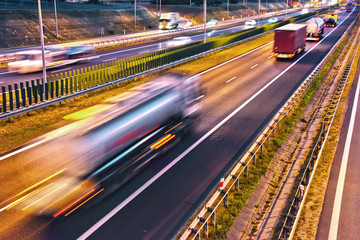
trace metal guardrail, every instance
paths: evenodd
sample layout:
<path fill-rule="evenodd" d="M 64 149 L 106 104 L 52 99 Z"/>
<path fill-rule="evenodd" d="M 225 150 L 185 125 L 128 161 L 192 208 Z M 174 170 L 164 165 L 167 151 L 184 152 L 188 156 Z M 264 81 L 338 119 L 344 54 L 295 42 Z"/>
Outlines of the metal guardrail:
<path fill-rule="evenodd" d="M 297 103 L 302 97 L 322 68 L 323 68 L 335 49 L 336 44 L 326 56 L 293 94 L 265 128 L 264 128 L 262 132 L 253 143 L 246 151 L 244 155 L 239 158 L 236 165 L 226 177 L 223 184 L 224 188 L 218 188 L 193 221 L 180 238 L 181 240 L 192 239 L 200 239 L 201 231 L 203 231 L 204 236 L 208 238 L 209 228 L 209 224 L 215 226 L 216 211 L 222 203 L 223 203 L 226 208 L 228 205 L 228 197 L 230 192 L 234 187 L 237 192 L 239 189 L 239 178 L 243 173 L 246 177 L 248 174 L 248 168 L 251 163 L 256 164 L 256 156 L 263 153 L 263 147 L 268 145 L 271 135 L 275 137 L 276 128 L 280 129 L 280 123 L 290 112 Z M 339 44 L 343 38 L 343 37 L 336 43 Z"/>
<path fill-rule="evenodd" d="M 322 151 L 324 146 L 336 112 L 338 105 L 340 102 L 344 88 L 348 78 L 349 73 L 356 55 L 358 48 L 355 52 L 354 50 L 352 54 L 353 55 L 347 63 L 343 74 L 337 85 L 337 86 L 329 102 L 328 108 L 322 122 L 319 135 L 306 166 L 305 170 L 302 173 L 300 181 L 293 199 L 291 203 L 283 224 L 280 232 L 277 239 L 292 239 L 294 235 L 299 216 L 303 207 L 304 201 L 307 195 L 309 187 L 317 166 L 318 162 L 317 160 L 321 157 Z M 334 51 L 329 52 L 329 59 L 345 36 L 345 33 L 342 38 L 333 47 Z M 352 28 L 355 23 L 355 20 L 352 25 L 349 27 L 347 32 Z M 358 40 L 356 40 L 353 45 L 356 46 L 358 45 Z M 359 37 L 359 31 L 355 38 L 356 39 Z"/>

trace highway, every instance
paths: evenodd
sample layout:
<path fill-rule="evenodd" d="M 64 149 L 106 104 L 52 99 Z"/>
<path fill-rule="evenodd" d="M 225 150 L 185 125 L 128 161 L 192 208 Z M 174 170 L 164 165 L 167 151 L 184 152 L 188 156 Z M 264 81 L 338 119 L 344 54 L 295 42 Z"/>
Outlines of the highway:
<path fill-rule="evenodd" d="M 79 69 L 111 62 L 114 61 L 124 59 L 149 53 L 154 52 L 167 48 L 167 42 L 170 40 L 162 40 L 148 43 L 144 43 L 132 46 L 129 46 L 97 53 L 90 57 L 88 62 L 79 63 L 71 65 L 64 66 L 47 70 L 47 76 L 55 75 L 58 74 Z M 12 85 L 15 83 L 23 82 L 29 80 L 34 80 L 42 77 L 42 72 L 38 72 L 25 74 L 19 74 L 15 72 L 8 71 L 6 67 L 0 70 L 0 86 L 6 86 L 6 90 L 9 84 Z M 211 37 L 214 37 L 231 33 L 237 32 L 247 28 L 251 28 L 251 26 L 246 26 L 243 24 L 237 26 L 216 30 L 211 31 Z M 199 41 L 203 40 L 203 34 L 197 34 L 193 35 L 190 35 L 192 43 L 193 42 Z M 301 13 L 298 12 L 294 13 L 289 13 L 287 17 L 296 16 Z M 262 25 L 267 23 L 267 19 L 259 21 L 261 25 Z M 285 15 L 281 16 L 277 16 L 279 20 L 285 19 Z M 210 36 L 206 37 L 209 38 Z"/>
<path fill-rule="evenodd" d="M 316 239 L 327 239 L 331 240 L 342 239 L 358 239 L 360 234 L 360 229 L 357 223 L 358 217 L 360 210 L 360 167 L 359 158 L 360 154 L 359 150 L 360 138 L 360 106 L 359 102 L 360 78 L 358 68 L 349 96 L 349 104 L 340 134 L 334 160 L 331 169 L 330 176 L 326 190 L 323 208 L 320 219 L 317 232 Z"/>
<path fill-rule="evenodd" d="M 326 29 L 326 37 L 318 44 L 308 41 L 305 53 L 292 61 L 278 61 L 271 57 L 272 42 L 207 71 L 200 75 L 206 90 L 203 99 L 202 116 L 192 134 L 151 163 L 133 179 L 105 199 L 99 195 L 97 204 L 89 203 L 63 219 L 50 220 L 43 217 L 37 217 L 23 208 L 6 208 L 12 197 L 30 186 L 63 168 L 53 169 L 50 161 L 35 160 L 46 153 L 46 142 L 36 142 L 37 146 L 14 155 L 0 158 L 0 177 L 3 187 L 0 191 L 0 239 L 86 239 L 159 239 L 172 239 L 180 229 L 216 185 L 221 177 L 229 170 L 236 158 L 242 154 L 252 141 L 287 99 L 325 55 L 340 37 L 355 16 L 355 13 L 340 13 L 339 22 L 344 21 L 335 28 Z"/>

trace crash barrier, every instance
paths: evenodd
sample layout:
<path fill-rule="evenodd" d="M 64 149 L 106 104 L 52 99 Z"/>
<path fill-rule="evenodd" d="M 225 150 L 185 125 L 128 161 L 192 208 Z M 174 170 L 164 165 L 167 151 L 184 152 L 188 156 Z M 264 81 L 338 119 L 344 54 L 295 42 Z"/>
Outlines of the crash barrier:
<path fill-rule="evenodd" d="M 275 139 L 276 130 L 280 130 L 281 124 L 290 113 L 293 108 L 299 103 L 306 92 L 327 62 L 334 53 L 346 34 L 354 26 L 355 20 L 348 28 L 344 35 L 333 47 L 330 51 L 298 88 L 270 122 L 263 130 L 253 143 L 245 152 L 246 153 L 236 161 L 235 166 L 225 178 L 221 187 L 217 187 L 209 200 L 196 215 L 194 219 L 181 236 L 180 240 L 193 239 L 199 239 L 202 237 L 209 238 L 209 226 L 216 227 L 216 212 L 220 206 L 228 207 L 229 196 L 231 190 L 239 191 L 240 176 L 246 176 L 247 178 L 250 164 L 256 165 L 257 159 L 263 152 L 263 148 L 269 145 L 271 137 Z M 299 201 L 301 194 L 302 188 L 299 184 L 298 192 L 295 201 Z M 289 209 L 288 221 L 294 218 L 290 211 L 292 208 Z M 288 229 L 290 228 L 284 224 L 284 229 Z M 301 185 L 306 186 L 304 180 Z M 298 209 L 295 204 L 294 209 Z"/>
<path fill-rule="evenodd" d="M 94 92 L 100 88 L 96 87 L 99 86 L 116 81 L 121 83 L 121 79 L 137 75 L 140 73 L 157 69 L 162 66 L 167 66 L 173 64 L 183 59 L 191 60 L 203 55 L 237 44 L 245 40 L 265 33 L 285 24 L 309 17 L 310 15 L 306 14 L 277 23 L 265 25 L 259 28 L 244 30 L 237 33 L 216 37 L 205 43 L 198 42 L 179 47 L 167 49 L 130 58 L 111 62 L 58 74 L 48 76 L 44 84 L 43 78 L 39 79 L 22 82 L 12 85 L 2 86 L 2 94 L 0 112 L 0 120 L 30 111 L 34 109 L 34 107 L 23 109 L 30 106 L 37 105 L 36 109 L 41 107 L 42 102 L 57 98 L 59 100 L 54 102 L 60 102 L 62 97 L 67 96 L 66 99 L 71 98 L 71 95 L 86 90 L 87 94 L 92 88 Z M 78 94 L 72 96 L 80 96 Z"/>
<path fill-rule="evenodd" d="M 354 48 L 345 66 L 345 69 L 342 76 L 337 85 L 335 90 L 330 98 L 326 113 L 323 118 L 319 132 L 320 133 L 313 148 L 310 156 L 307 161 L 305 169 L 300 173 L 301 177 L 300 181 L 290 205 L 278 236 L 277 239 L 292 239 L 294 235 L 296 227 L 308 190 L 310 184 L 314 174 L 329 132 L 338 106 L 340 102 L 348 77 L 357 52 Z M 334 50 L 330 52 L 327 57 L 329 59 L 342 40 L 341 38 L 333 48 Z M 358 41 L 354 41 L 353 46 L 356 46 Z"/>

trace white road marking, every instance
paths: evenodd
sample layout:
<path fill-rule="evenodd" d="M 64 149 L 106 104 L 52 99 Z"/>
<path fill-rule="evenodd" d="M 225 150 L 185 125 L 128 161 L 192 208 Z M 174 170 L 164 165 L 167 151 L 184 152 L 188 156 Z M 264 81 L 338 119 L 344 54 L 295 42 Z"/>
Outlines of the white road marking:
<path fill-rule="evenodd" d="M 110 59 L 104 60 L 101 62 L 107 62 L 117 60 L 117 58 L 112 58 Z"/>
<path fill-rule="evenodd" d="M 51 71 L 51 73 L 55 73 L 64 71 L 71 70 L 71 68 L 64 68 L 66 69 L 61 69 L 53 71 Z"/>
<path fill-rule="evenodd" d="M 228 83 L 236 78 L 236 76 L 226 81 L 226 83 Z"/>
<path fill-rule="evenodd" d="M 303 58 L 308 54 L 325 39 L 331 34 L 332 30 L 329 34 L 320 41 L 301 56 L 294 62 L 278 75 L 269 82 L 257 92 L 253 95 L 224 119 L 221 121 L 209 131 L 187 149 L 170 163 L 150 179 L 143 185 L 112 210 L 101 219 L 78 238 L 78 240 L 83 240 L 87 238 L 97 230 L 117 213 L 135 198 L 165 173 L 170 169 L 190 152 L 199 145 L 212 134 L 248 104 L 278 79 L 295 65 Z M 270 42 L 255 49 L 251 51 L 229 60 L 225 62 L 191 77 L 192 78 L 199 76 L 205 73 L 224 65 L 250 53 L 260 49 L 272 43 Z"/>
<path fill-rule="evenodd" d="M 0 73 L 0 75 L 8 74 L 17 72 L 15 71 L 8 71 L 10 72 L 6 72 Z"/>
<path fill-rule="evenodd" d="M 269 59 L 273 57 L 274 56 L 272 55 L 267 58 Z"/>
<path fill-rule="evenodd" d="M 147 51 L 139 52 L 138 54 L 140 55 L 146 53 L 150 52 L 149 51 L 148 49 Z"/>
<path fill-rule="evenodd" d="M 356 115 L 360 89 L 360 75 L 359 77 L 355 97 L 348 129 L 345 145 L 340 168 L 338 180 L 336 190 L 333 208 L 330 226 L 329 235 L 328 240 L 336 240 L 337 238 L 339 222 L 341 206 L 345 180 L 348 161 L 351 143 L 353 133 L 354 129 L 355 119 Z"/>
<path fill-rule="evenodd" d="M 23 148 L 19 149 L 15 151 L 5 155 L 1 157 L 0 156 L 0 161 L 4 160 L 5 159 L 15 155 L 24 151 L 32 148 L 43 143 L 43 142 L 47 141 L 47 139 L 43 139 L 45 140 L 42 140 L 33 144 L 27 146 Z"/>
<path fill-rule="evenodd" d="M 89 60 L 100 58 L 100 56 L 93 56 L 91 57 L 86 58 Z"/>
<path fill-rule="evenodd" d="M 252 69 L 258 66 L 258 64 L 256 64 L 249 69 Z"/>
<path fill-rule="evenodd" d="M 202 99 L 202 98 L 206 95 L 202 95 L 197 98 L 195 99 L 198 100 Z"/>

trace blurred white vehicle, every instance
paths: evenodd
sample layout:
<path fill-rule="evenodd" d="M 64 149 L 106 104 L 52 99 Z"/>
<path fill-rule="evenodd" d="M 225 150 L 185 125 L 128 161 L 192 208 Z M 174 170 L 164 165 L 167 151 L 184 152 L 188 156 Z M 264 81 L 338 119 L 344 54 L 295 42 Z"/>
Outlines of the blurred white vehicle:
<path fill-rule="evenodd" d="M 26 73 L 40 71 L 42 68 L 42 51 L 40 50 L 28 50 L 30 51 L 26 51 L 20 52 L 15 54 L 15 57 L 16 61 L 8 63 L 8 67 L 9 71 L 14 71 L 20 73 Z"/>
<path fill-rule="evenodd" d="M 74 46 L 67 47 L 66 54 L 69 59 L 83 59 L 89 57 L 91 53 L 95 50 L 92 46 L 84 45 L 78 45 Z"/>
<path fill-rule="evenodd" d="M 185 36 L 183 37 L 178 37 L 171 40 L 167 42 L 167 47 L 174 47 L 183 45 L 191 43 L 191 41 L 192 41 L 190 37 Z"/>
<path fill-rule="evenodd" d="M 245 24 L 247 26 L 252 26 L 256 25 L 256 21 L 253 19 L 246 21 Z"/>
<path fill-rule="evenodd" d="M 301 14 L 306 14 L 310 11 L 308 9 L 304 8 L 303 10 L 302 8 Z"/>
<path fill-rule="evenodd" d="M 217 25 L 218 21 L 217 23 L 217 20 L 213 19 L 207 22 L 207 26 L 213 26 Z"/>
<path fill-rule="evenodd" d="M 278 21 L 278 18 L 274 17 L 269 19 L 268 18 L 268 23 L 274 23 Z"/>
<path fill-rule="evenodd" d="M 212 37 L 217 34 L 218 31 L 217 30 L 214 30 L 210 31 L 206 33 L 207 37 Z"/>

